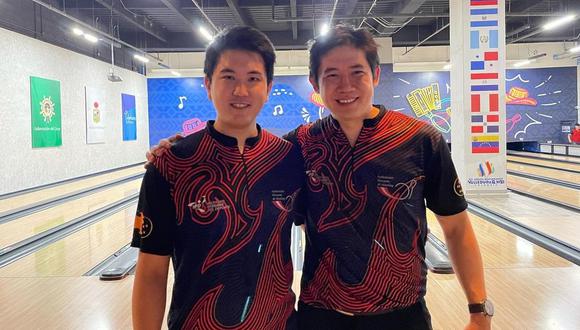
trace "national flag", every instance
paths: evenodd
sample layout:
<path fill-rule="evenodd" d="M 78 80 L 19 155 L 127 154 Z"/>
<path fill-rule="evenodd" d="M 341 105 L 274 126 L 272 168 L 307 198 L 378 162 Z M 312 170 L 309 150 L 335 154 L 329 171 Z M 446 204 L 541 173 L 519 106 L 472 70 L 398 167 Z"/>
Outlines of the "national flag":
<path fill-rule="evenodd" d="M 471 94 L 471 112 L 479 113 L 480 112 L 499 112 L 499 94 L 493 93 L 481 92 L 483 93 L 477 93 Z"/>
<path fill-rule="evenodd" d="M 472 153 L 477 154 L 498 153 L 499 153 L 499 142 L 472 142 Z"/>
<path fill-rule="evenodd" d="M 471 71 L 488 71 L 483 73 L 496 73 L 497 66 L 497 62 L 499 58 L 499 55 L 497 51 L 489 51 L 482 54 L 475 54 L 474 59 L 472 56 L 471 67 Z"/>
<path fill-rule="evenodd" d="M 480 29 L 472 29 L 470 32 L 470 49 L 498 49 L 499 43 L 498 29 L 484 29 L 478 28 Z"/>
<path fill-rule="evenodd" d="M 471 133 L 474 134 L 484 134 L 493 133 L 498 134 L 499 132 L 499 126 L 497 125 L 488 125 L 490 124 L 483 122 L 485 123 L 472 123 L 471 128 Z"/>

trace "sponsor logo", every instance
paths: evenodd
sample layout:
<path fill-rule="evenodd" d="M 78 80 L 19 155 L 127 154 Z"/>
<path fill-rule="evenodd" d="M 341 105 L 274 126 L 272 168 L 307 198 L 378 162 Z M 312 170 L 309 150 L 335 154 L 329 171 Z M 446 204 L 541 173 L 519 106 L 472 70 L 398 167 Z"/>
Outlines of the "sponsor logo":
<path fill-rule="evenodd" d="M 478 163 L 477 171 L 477 175 L 480 177 L 489 177 L 496 172 L 493 163 L 490 161 L 486 161 L 479 164 Z"/>
<path fill-rule="evenodd" d="M 479 177 L 477 178 L 470 178 L 467 180 L 468 184 L 476 186 L 498 186 L 505 185 L 505 179 L 501 178 L 485 177 L 483 178 Z"/>
<path fill-rule="evenodd" d="M 209 213 L 221 210 L 225 210 L 230 208 L 230 206 L 226 204 L 225 200 L 216 199 L 212 201 L 207 200 L 206 196 L 202 196 L 202 198 L 197 201 L 187 204 L 193 211 L 197 211 L 201 213 Z"/>

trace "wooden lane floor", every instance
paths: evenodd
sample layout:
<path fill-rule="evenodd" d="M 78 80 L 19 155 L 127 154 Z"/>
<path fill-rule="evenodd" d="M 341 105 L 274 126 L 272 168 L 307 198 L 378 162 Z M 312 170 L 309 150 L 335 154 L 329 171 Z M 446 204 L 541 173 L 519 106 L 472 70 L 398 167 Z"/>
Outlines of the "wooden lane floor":
<path fill-rule="evenodd" d="M 493 319 L 493 329 L 580 329 L 580 315 L 577 311 L 577 307 L 580 303 L 580 268 L 566 260 L 475 215 L 469 214 L 477 237 L 484 262 L 487 292 L 494 303 L 497 312 Z M 467 302 L 455 275 L 449 275 L 429 273 L 426 300 L 431 314 L 434 329 L 462 329 L 468 322 Z M 431 232 L 443 240 L 443 234 L 433 215 L 429 214 L 428 219 Z"/>
<path fill-rule="evenodd" d="M 580 191 L 575 189 L 558 185 L 512 175 L 508 175 L 507 180 L 508 188 L 530 194 L 544 199 L 558 201 L 573 206 L 580 207 Z"/>
<path fill-rule="evenodd" d="M 139 191 L 142 179 L 136 179 L 119 185 L 78 199 L 69 201 L 51 208 L 5 223 L 0 224 L 0 247 L 5 247 L 55 227 L 103 207 Z"/>
<path fill-rule="evenodd" d="M 551 167 L 563 169 L 567 169 L 575 171 L 580 172 L 580 163 L 576 164 L 564 163 L 546 159 L 547 160 L 532 158 L 510 155 L 507 156 L 508 164 L 511 161 L 523 162 L 532 165 L 536 164 L 538 165 Z"/>
<path fill-rule="evenodd" d="M 95 277 L 50 277 L 32 278 L 15 277 L 11 278 L 0 278 L 0 299 L 4 302 L 0 304 L 0 328 L 18 330 L 23 329 L 131 329 L 131 301 L 132 279 L 112 282 L 104 282 Z"/>
<path fill-rule="evenodd" d="M 558 239 L 573 246 L 580 247 L 580 235 L 578 235 L 580 224 L 580 217 L 577 212 L 572 211 L 543 202 L 524 196 L 509 192 L 506 194 L 483 196 L 472 196 L 467 199 L 473 201 L 497 213 L 507 216 L 524 225 Z"/>
<path fill-rule="evenodd" d="M 0 277 L 31 277 L 54 276 L 81 276 L 108 257 L 130 242 L 135 217 L 136 203 L 131 206 L 85 228 L 70 235 L 0 269 Z"/>
<path fill-rule="evenodd" d="M 484 262 L 488 293 L 496 305 L 496 315 L 493 320 L 493 329 L 580 329 L 580 316 L 576 308 L 580 303 L 580 268 L 563 259 L 484 220 L 472 215 L 471 219 L 480 244 Z M 131 329 L 131 295 L 133 276 L 117 282 L 101 282 L 96 277 L 52 276 L 35 277 L 0 277 L 0 299 L 11 303 L 0 305 L 0 328 L 19 329 L 37 328 L 40 323 L 44 329 Z M 431 313 L 434 329 L 464 329 L 468 316 L 465 298 L 455 276 L 430 273 L 426 300 Z M 428 224 L 435 235 L 442 238 L 441 229 L 430 214 Z M 297 285 L 300 279 L 300 272 L 295 272 L 293 287 L 298 294 Z M 167 307 L 171 298 L 172 275 L 168 284 Z"/>
<path fill-rule="evenodd" d="M 578 184 L 580 184 L 580 173 L 575 173 L 563 171 L 555 169 L 551 169 L 539 167 L 531 165 L 518 164 L 509 162 L 507 164 L 507 169 L 513 171 L 522 172 L 533 175 L 546 177 L 568 182 Z"/>
<path fill-rule="evenodd" d="M 100 175 L 68 183 L 65 183 L 61 185 L 27 193 L 4 199 L 0 199 L 0 213 L 1 213 L 45 200 L 53 198 L 80 190 L 88 188 L 118 179 L 141 173 L 144 173 L 145 170 L 142 164 L 139 164 L 131 167 Z"/>
<path fill-rule="evenodd" d="M 511 151 L 508 151 L 508 155 L 521 156 L 531 158 L 540 158 L 550 160 L 563 161 L 567 162 L 580 163 L 580 157 L 568 156 L 552 154 L 529 152 L 513 151 L 509 150 Z"/>

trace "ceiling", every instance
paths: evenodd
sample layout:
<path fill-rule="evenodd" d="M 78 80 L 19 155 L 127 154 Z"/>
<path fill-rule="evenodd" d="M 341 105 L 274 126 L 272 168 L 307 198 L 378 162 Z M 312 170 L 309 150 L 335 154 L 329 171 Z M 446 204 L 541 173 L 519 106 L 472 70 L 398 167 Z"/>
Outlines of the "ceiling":
<path fill-rule="evenodd" d="M 106 45 L 88 46 L 78 42 L 71 33 L 72 25 L 91 27 L 115 39 L 117 62 L 126 67 L 133 61 L 131 56 L 124 56 L 118 48 L 139 49 L 150 52 L 202 51 L 208 42 L 196 30 L 201 23 L 214 32 L 228 26 L 244 24 L 253 26 L 266 33 L 278 49 L 304 49 L 307 41 L 317 34 L 323 24 L 333 17 L 333 23 L 345 23 L 366 27 L 377 36 L 392 37 L 394 46 L 413 46 L 422 41 L 424 45 L 449 45 L 449 4 L 448 0 L 298 0 L 0 0 L 0 26 L 52 43 L 99 58 L 106 59 L 110 56 Z M 541 30 L 541 26 L 550 19 L 569 13 L 577 13 L 580 17 L 580 0 L 506 0 L 506 28 L 507 42 L 533 42 L 572 41 L 580 39 L 580 19 L 550 33 Z"/>

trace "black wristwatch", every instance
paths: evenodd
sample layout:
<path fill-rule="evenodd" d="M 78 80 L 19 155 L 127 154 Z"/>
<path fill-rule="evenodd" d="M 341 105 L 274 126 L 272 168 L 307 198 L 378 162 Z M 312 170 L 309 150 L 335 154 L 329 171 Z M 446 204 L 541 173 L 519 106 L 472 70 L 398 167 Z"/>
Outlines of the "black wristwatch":
<path fill-rule="evenodd" d="M 469 311 L 471 314 L 480 313 L 484 314 L 486 316 L 490 316 L 490 317 L 494 315 L 494 308 L 493 304 L 490 300 L 486 299 L 482 301 L 483 302 L 468 305 Z"/>

